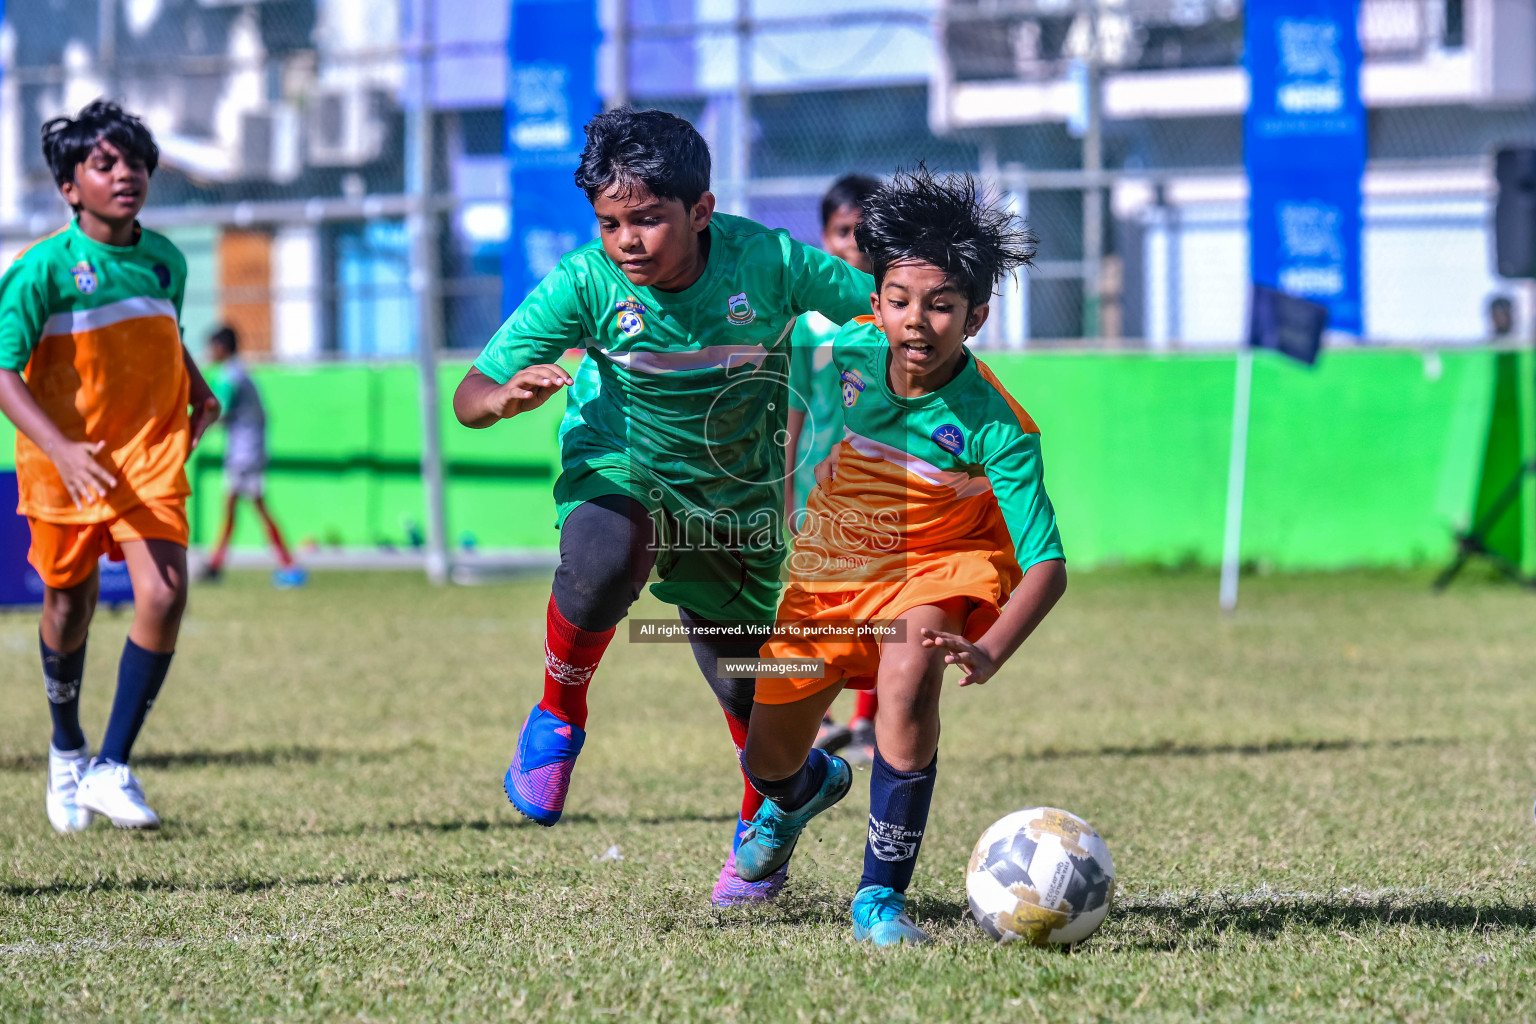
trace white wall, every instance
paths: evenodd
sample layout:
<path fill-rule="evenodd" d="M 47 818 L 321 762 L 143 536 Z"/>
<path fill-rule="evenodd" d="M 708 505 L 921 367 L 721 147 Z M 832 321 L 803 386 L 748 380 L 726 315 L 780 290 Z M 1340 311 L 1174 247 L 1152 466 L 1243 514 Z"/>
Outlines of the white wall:
<path fill-rule="evenodd" d="M 1510 294 L 1520 309 L 1523 285 L 1496 277 L 1491 270 L 1491 200 L 1483 188 L 1470 195 L 1368 195 L 1363 204 L 1362 293 L 1365 338 L 1385 342 L 1473 342 L 1487 338 L 1486 304 L 1496 294 Z M 1149 344 L 1230 345 L 1245 336 L 1249 261 L 1245 202 L 1214 201 L 1187 203 L 1160 209 L 1148 206 L 1136 211 L 1146 229 L 1143 238 L 1144 327 Z"/>

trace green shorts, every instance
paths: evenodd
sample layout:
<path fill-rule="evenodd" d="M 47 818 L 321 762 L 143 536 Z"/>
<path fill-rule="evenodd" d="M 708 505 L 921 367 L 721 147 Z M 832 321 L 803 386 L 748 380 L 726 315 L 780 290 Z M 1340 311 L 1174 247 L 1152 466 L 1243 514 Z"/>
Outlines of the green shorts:
<path fill-rule="evenodd" d="M 781 587 L 780 570 L 787 553 L 780 517 L 781 493 L 775 505 L 759 503 L 747 510 L 714 511 L 714 515 L 735 524 L 763 523 L 763 529 L 737 528 L 723 531 L 700 509 L 708 506 L 685 495 L 626 455 L 610 453 L 568 466 L 554 484 L 558 528 L 579 504 L 606 496 L 625 495 L 642 504 L 657 522 L 661 548 L 654 569 L 658 581 L 651 584 L 651 592 L 659 599 L 716 622 L 766 623 L 776 619 Z"/>

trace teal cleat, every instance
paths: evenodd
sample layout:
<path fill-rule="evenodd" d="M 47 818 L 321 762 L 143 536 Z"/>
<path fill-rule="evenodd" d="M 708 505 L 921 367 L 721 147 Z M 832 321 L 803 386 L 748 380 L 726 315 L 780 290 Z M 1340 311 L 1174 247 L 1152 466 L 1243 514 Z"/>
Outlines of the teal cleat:
<path fill-rule="evenodd" d="M 811 756 L 827 757 L 827 774 L 818 792 L 804 805 L 792 812 L 783 811 L 772 799 L 765 801 L 742 838 L 736 852 L 736 873 L 744 882 L 755 882 L 768 877 L 789 860 L 801 833 L 812 817 L 839 802 L 851 790 L 852 774 L 848 763 L 840 757 L 813 750 Z"/>
<path fill-rule="evenodd" d="M 851 908 L 855 939 L 860 942 L 869 941 L 876 946 L 922 945 L 930 942 L 930 937 L 912 921 L 905 911 L 907 899 L 905 894 L 884 886 L 866 886 L 858 891 L 853 900 Z"/>

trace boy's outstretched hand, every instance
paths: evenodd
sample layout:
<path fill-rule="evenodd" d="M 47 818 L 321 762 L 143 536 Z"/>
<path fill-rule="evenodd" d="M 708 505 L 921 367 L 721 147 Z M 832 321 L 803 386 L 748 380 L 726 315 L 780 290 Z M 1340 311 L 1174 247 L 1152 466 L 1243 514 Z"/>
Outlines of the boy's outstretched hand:
<path fill-rule="evenodd" d="M 504 384 L 499 384 L 473 367 L 460 384 L 454 396 L 454 411 L 461 424 L 472 427 L 482 427 L 539 407 L 561 388 L 575 383 L 570 374 L 556 364 L 539 364 L 525 368 L 514 375 Z"/>
<path fill-rule="evenodd" d="M 962 686 L 986 683 L 999 669 L 1001 663 L 983 648 L 959 635 L 925 628 L 920 629 L 922 645 L 927 648 L 941 648 L 947 651 L 945 658 L 946 665 L 959 665 L 964 673 L 958 684 Z"/>
<path fill-rule="evenodd" d="M 505 407 L 513 410 L 502 413 L 503 417 L 537 408 L 562 387 L 574 385 L 574 379 L 556 364 L 538 364 L 520 371 L 498 390 L 497 400 L 506 403 Z M 520 404 L 515 408 L 511 408 L 514 402 Z"/>

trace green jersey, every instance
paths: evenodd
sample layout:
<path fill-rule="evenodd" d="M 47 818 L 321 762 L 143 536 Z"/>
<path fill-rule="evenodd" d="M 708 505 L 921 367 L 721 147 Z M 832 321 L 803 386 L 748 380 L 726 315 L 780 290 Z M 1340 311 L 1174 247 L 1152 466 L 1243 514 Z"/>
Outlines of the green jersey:
<path fill-rule="evenodd" d="M 778 563 L 783 559 L 783 434 L 788 408 L 789 333 L 796 317 L 814 310 L 841 324 L 866 309 L 873 279 L 845 262 L 745 218 L 716 214 L 710 224 L 707 265 L 698 282 L 675 294 L 633 285 L 595 241 L 567 254 L 490 341 L 474 366 L 501 384 L 526 366 L 553 361 L 568 348 L 583 347 L 598 376 L 596 388 L 585 386 L 562 428 L 562 474 L 554 486 L 560 521 L 578 504 L 605 495 L 626 494 L 647 507 L 670 534 L 661 539 L 672 553 L 713 548 L 731 557 L 701 574 L 739 596 L 746 575 L 766 582 L 750 603 L 752 618 L 772 618 Z M 703 614 L 725 602 L 663 586 L 656 594 L 675 603 L 695 600 Z M 666 580 L 670 563 L 664 556 L 657 567 Z"/>
<path fill-rule="evenodd" d="M 797 320 L 791 336 L 789 408 L 805 412 L 805 418 L 792 466 L 794 489 L 797 505 L 803 507 L 815 483 L 814 467 L 825 459 L 842 436 L 844 426 L 838 372 L 833 360 L 833 342 L 840 327 L 818 313 L 811 312 Z"/>

